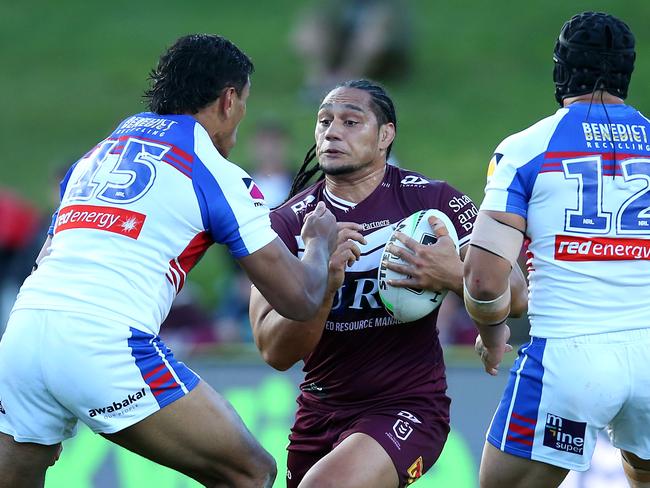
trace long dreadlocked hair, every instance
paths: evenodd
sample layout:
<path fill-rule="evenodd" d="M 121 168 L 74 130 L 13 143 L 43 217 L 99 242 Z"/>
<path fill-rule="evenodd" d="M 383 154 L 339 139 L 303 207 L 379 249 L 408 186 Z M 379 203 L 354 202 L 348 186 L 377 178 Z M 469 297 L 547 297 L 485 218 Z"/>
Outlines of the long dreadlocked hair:
<path fill-rule="evenodd" d="M 397 129 L 397 122 L 396 113 L 393 102 L 383 87 L 373 82 L 363 79 L 348 81 L 339 84 L 334 88 L 353 88 L 363 90 L 369 93 L 371 100 L 371 108 L 377 120 L 379 127 L 387 123 L 392 123 Z M 287 200 L 291 199 L 295 195 L 305 188 L 314 175 L 320 172 L 316 181 L 322 181 L 325 176 L 318 162 L 310 168 L 308 168 L 316 156 L 316 145 L 314 144 L 308 151 L 299 170 L 294 178 Z M 387 147 L 386 158 L 390 156 L 392 143 Z"/>

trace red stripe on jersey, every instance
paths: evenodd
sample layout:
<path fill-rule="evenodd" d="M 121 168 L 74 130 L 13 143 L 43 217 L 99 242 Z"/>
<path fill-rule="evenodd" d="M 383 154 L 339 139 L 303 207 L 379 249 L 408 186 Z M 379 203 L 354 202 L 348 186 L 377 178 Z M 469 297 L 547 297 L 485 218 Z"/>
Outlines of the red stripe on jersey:
<path fill-rule="evenodd" d="M 508 442 L 509 441 L 515 442 L 528 446 L 533 446 L 533 441 L 526 439 L 519 438 L 509 435 L 507 437 Z"/>
<path fill-rule="evenodd" d="M 209 247 L 215 242 L 207 231 L 202 231 L 195 236 L 177 258 L 178 263 L 183 271 L 187 274 L 196 264 L 201 258 Z"/>
<path fill-rule="evenodd" d="M 534 425 L 537 423 L 536 419 L 531 418 L 523 416 L 514 412 L 512 412 L 512 417 L 516 418 L 518 420 Z"/>
<path fill-rule="evenodd" d="M 176 261 L 176 260 L 172 259 L 174 260 L 170 260 L 170 267 L 179 274 L 178 275 L 177 292 L 181 290 L 184 285 L 185 279 L 185 274 Z"/>
<path fill-rule="evenodd" d="M 179 385 L 173 379 L 171 372 L 167 371 L 165 373 L 155 380 L 148 384 L 150 388 L 155 394 L 160 393 L 155 391 L 159 389 L 163 385 L 171 381 L 173 381 L 172 387 L 175 387 Z M 170 389 L 169 388 L 164 389 Z"/>
<path fill-rule="evenodd" d="M 556 162 L 550 163 L 545 163 L 541 165 L 540 173 L 557 172 L 564 172 L 564 169 L 562 167 L 562 163 Z M 612 176 L 613 172 L 616 172 L 618 176 L 621 174 L 621 170 L 619 166 L 614 162 L 614 164 L 603 164 L 602 168 L 604 176 Z"/>
<path fill-rule="evenodd" d="M 605 160 L 612 160 L 616 159 L 621 160 L 633 158 L 648 158 L 648 155 L 628 153 L 600 152 L 565 151 L 563 152 L 546 152 L 544 157 L 547 159 L 565 159 L 594 156 L 601 156 Z"/>
<path fill-rule="evenodd" d="M 139 135 L 130 135 L 128 136 L 120 136 L 117 140 L 126 140 L 132 138 L 163 145 L 170 147 L 171 151 L 182 158 L 188 162 L 186 163 L 192 163 L 194 159 L 193 155 L 186 152 L 173 144 L 156 139 L 144 137 Z"/>
<path fill-rule="evenodd" d="M 161 364 L 156 368 L 145 375 L 143 375 L 143 379 L 147 380 L 149 378 L 153 376 L 165 368 L 165 364 Z"/>
<path fill-rule="evenodd" d="M 173 268 L 172 269 L 171 262 L 170 261 L 170 266 L 168 270 L 168 273 L 171 278 L 171 280 L 172 284 L 177 291 L 178 291 L 178 271 Z"/>
<path fill-rule="evenodd" d="M 175 155 L 173 154 L 167 154 L 166 157 L 170 159 L 170 161 L 176 164 L 182 168 L 189 172 L 191 172 L 191 167 L 187 164 L 183 162 L 178 158 L 173 156 Z"/>
<path fill-rule="evenodd" d="M 527 427 L 522 426 L 511 422 L 509 426 L 508 430 L 521 435 L 524 436 L 530 437 L 534 437 L 535 431 L 533 428 Z"/>
<path fill-rule="evenodd" d="M 175 154 L 186 160 L 188 163 L 192 163 L 194 159 L 193 155 L 184 151 L 178 147 L 171 144 L 172 152 Z"/>
<path fill-rule="evenodd" d="M 191 174 L 191 170 L 184 170 L 184 169 L 180 167 L 179 163 L 173 162 L 169 160 L 166 159 L 170 157 L 168 153 L 161 161 L 165 163 L 178 171 L 182 174 L 191 179 L 192 178 Z"/>

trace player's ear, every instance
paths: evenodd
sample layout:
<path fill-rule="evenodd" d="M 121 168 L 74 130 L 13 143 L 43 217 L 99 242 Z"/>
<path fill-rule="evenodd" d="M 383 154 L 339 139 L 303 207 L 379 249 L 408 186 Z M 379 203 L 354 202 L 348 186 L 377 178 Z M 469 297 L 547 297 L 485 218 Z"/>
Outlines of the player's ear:
<path fill-rule="evenodd" d="M 382 125 L 379 130 L 379 150 L 386 150 L 390 145 L 393 141 L 396 133 L 394 124 L 391 122 Z"/>
<path fill-rule="evenodd" d="M 217 100 L 219 109 L 222 114 L 225 118 L 229 117 L 233 109 L 235 101 L 235 97 L 238 96 L 234 87 L 225 87 Z"/>

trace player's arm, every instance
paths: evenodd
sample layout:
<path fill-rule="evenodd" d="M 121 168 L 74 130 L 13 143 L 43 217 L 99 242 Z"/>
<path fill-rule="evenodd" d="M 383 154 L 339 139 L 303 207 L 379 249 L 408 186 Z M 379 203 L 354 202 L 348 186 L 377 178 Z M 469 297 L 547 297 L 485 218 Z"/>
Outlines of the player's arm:
<path fill-rule="evenodd" d="M 33 267 L 32 272 L 36 270 L 40 264 L 43 258 L 50 254 L 51 251 L 52 235 L 48 235 L 36 259 Z"/>
<path fill-rule="evenodd" d="M 241 266 L 255 286 L 273 308 L 286 317 L 297 320 L 307 320 L 314 316 L 323 302 L 326 290 L 329 258 L 336 245 L 337 231 L 335 219 L 323 203 L 319 203 L 311 214 L 306 217 L 301 234 L 305 245 L 305 251 L 302 259 L 298 259 L 290 252 L 278 237 L 257 251 L 238 260 Z"/>
<path fill-rule="evenodd" d="M 303 321 L 293 320 L 284 316 L 278 308 L 272 305 L 256 286 L 252 286 L 250 305 L 250 319 L 255 342 L 264 360 L 275 369 L 286 370 L 310 353 L 319 341 L 336 295 L 344 279 L 345 268 L 360 257 L 360 249 L 353 241 L 366 242 L 360 233 L 361 225 L 352 223 L 338 223 L 337 247 L 329 261 L 329 274 L 325 294 L 314 317 Z"/>
<path fill-rule="evenodd" d="M 527 301 L 525 280 L 516 262 L 521 249 L 526 223 L 524 217 L 511 213 L 481 210 L 473 231 L 472 238 L 464 264 L 464 301 L 469 314 L 478 327 L 482 345 L 482 358 L 488 373 L 495 374 L 504 354 L 508 348 L 509 330 L 506 324 L 506 318 L 513 313 L 523 313 Z"/>

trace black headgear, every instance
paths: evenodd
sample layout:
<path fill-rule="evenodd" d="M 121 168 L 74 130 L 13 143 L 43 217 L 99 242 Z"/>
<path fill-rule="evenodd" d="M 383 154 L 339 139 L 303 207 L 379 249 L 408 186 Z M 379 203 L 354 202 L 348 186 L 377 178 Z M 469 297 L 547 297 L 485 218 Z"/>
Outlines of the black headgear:
<path fill-rule="evenodd" d="M 555 45 L 553 58 L 555 62 L 553 76 L 555 84 L 555 98 L 561 106 L 564 98 L 586 94 L 596 90 L 604 90 L 622 99 L 626 98 L 636 55 L 634 50 L 635 42 L 633 34 L 625 23 L 613 16 L 605 13 L 585 12 L 574 16 L 564 24 Z"/>

